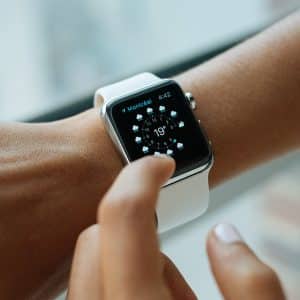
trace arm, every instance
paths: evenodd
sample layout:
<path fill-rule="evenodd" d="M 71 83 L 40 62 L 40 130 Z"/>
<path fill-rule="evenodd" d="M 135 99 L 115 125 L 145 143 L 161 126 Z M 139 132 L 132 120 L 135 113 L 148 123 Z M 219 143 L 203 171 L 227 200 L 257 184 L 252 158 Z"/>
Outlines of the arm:
<path fill-rule="evenodd" d="M 0 215 L 0 244 L 1 258 L 0 283 L 1 299 L 21 299 L 35 291 L 46 282 L 56 285 L 61 276 L 49 278 L 58 272 L 72 252 L 76 238 L 83 229 L 95 222 L 94 215 L 100 197 L 107 189 L 121 168 L 121 162 L 95 111 L 91 110 L 72 118 L 48 124 L 0 124 Z M 212 141 L 215 153 L 215 164 L 210 175 L 210 184 L 213 186 L 261 162 L 283 153 L 299 147 L 300 113 L 300 14 L 295 14 L 267 31 L 201 66 L 181 75 L 177 78 L 184 88 L 192 92 L 198 102 L 197 116 L 201 119 Z M 14 288 L 18 281 L 18 289 Z"/>

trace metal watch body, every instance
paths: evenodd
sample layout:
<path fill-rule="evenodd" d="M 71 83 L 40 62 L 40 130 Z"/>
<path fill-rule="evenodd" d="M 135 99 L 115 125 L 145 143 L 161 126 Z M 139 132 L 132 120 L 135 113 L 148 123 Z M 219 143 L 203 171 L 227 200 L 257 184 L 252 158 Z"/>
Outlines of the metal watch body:
<path fill-rule="evenodd" d="M 213 162 L 213 157 L 211 144 L 199 120 L 195 118 L 193 112 L 196 108 L 196 103 L 191 93 L 184 93 L 180 87 L 175 81 L 168 79 L 161 79 L 150 73 L 143 73 L 113 85 L 99 89 L 95 95 L 95 103 L 99 108 L 101 117 L 110 136 L 122 157 L 125 164 L 144 156 L 159 153 L 163 153 L 174 157 L 177 166 L 174 174 L 163 187 L 160 198 L 157 211 L 159 227 L 160 232 L 166 231 L 195 218 L 203 213 L 208 205 L 208 174 Z"/>

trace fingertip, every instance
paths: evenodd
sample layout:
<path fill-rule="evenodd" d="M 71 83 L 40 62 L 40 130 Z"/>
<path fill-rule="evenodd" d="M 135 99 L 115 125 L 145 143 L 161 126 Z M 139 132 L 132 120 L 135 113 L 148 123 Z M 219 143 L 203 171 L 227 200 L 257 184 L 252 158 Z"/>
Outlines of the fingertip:
<path fill-rule="evenodd" d="M 246 245 L 238 230 L 232 225 L 228 223 L 219 223 L 214 226 L 209 232 L 207 236 L 206 247 L 208 255 L 211 261 L 217 260 L 228 255 L 228 253 L 232 252 L 232 246 L 237 244 L 241 244 Z"/>
<path fill-rule="evenodd" d="M 221 224 L 217 224 L 213 229 L 213 233 L 217 240 L 226 244 L 229 244 L 237 242 L 243 242 L 243 240 L 240 233 L 239 232 L 236 227 L 231 224 L 227 223 L 219 223 Z"/>
<path fill-rule="evenodd" d="M 170 156 L 163 154 L 161 154 L 157 155 L 147 156 L 139 160 L 145 165 L 143 166 L 147 169 L 151 168 L 149 172 L 158 175 L 162 175 L 158 177 L 160 177 L 165 181 L 170 178 L 173 174 L 175 170 L 176 166 L 175 160 Z"/>
<path fill-rule="evenodd" d="M 126 214 L 135 214 L 142 215 L 155 209 L 155 207 L 159 191 L 161 187 L 172 175 L 175 169 L 175 162 L 172 158 L 165 155 L 155 156 L 153 155 L 144 157 L 129 164 L 124 168 L 110 189 L 103 198 L 98 209 L 98 220 L 104 220 L 104 215 L 110 216 L 105 219 L 112 218 L 111 214 L 116 217 L 121 213 Z"/>
<path fill-rule="evenodd" d="M 127 174 L 132 172 L 133 169 L 140 173 L 140 178 L 145 178 L 149 182 L 153 182 L 157 185 L 163 185 L 173 174 L 175 170 L 176 166 L 175 160 L 171 157 L 163 154 L 157 155 L 149 155 L 135 161 L 127 166 L 127 170 L 124 170 Z"/>
<path fill-rule="evenodd" d="M 244 241 L 237 229 L 231 224 L 222 223 L 217 225 L 208 233 L 206 246 L 211 268 L 218 285 L 225 299 L 263 299 L 256 296 L 263 294 L 262 291 L 267 295 L 271 295 L 266 299 L 283 299 L 281 287 L 276 274 L 258 258 L 252 250 Z M 244 295 L 248 295 L 246 298 Z"/>

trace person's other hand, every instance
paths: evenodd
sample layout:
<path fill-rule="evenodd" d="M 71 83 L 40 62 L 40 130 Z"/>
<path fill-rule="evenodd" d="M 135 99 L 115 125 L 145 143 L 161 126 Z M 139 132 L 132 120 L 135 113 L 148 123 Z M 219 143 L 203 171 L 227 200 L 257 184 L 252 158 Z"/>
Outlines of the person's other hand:
<path fill-rule="evenodd" d="M 172 174 L 175 166 L 173 160 L 169 158 L 163 158 L 147 157 L 128 165 L 121 173 L 109 191 L 104 197 L 98 211 L 98 224 L 87 229 L 79 237 L 76 248 L 73 262 L 68 294 L 68 300 L 115 300 L 170 299 L 191 300 L 197 298 L 183 277 L 172 262 L 160 252 L 154 214 L 160 188 Z M 278 279 L 275 273 L 258 259 L 240 238 L 236 231 L 229 225 L 222 224 L 217 226 L 209 235 L 207 244 L 208 252 L 213 272 L 224 298 L 231 300 L 268 300 L 285 299 Z"/>
<path fill-rule="evenodd" d="M 229 300 L 284 300 L 285 298 L 280 282 L 275 272 L 267 265 L 262 262 L 247 245 L 243 240 L 235 227 L 229 224 L 218 224 L 209 234 L 207 240 L 207 250 L 212 271 L 224 299 Z"/>

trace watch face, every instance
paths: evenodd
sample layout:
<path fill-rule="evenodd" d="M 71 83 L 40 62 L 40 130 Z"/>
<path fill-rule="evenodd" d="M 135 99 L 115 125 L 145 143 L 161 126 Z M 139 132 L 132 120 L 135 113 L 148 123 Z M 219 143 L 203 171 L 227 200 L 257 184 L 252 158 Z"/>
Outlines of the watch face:
<path fill-rule="evenodd" d="M 187 100 L 181 89 L 175 81 L 167 81 L 160 85 L 148 89 L 133 95 L 115 101 L 107 107 L 107 113 L 125 151 L 129 161 L 135 160 L 144 156 L 159 153 L 170 155 L 176 160 L 176 170 L 173 176 L 177 176 L 206 164 L 210 160 L 211 156 L 210 148 L 206 138 L 201 129 L 190 108 Z"/>

